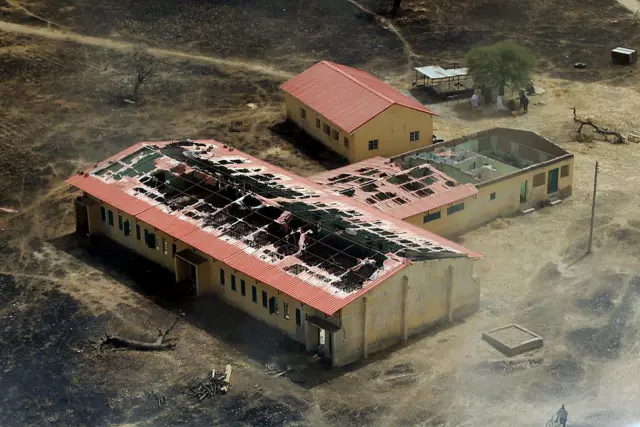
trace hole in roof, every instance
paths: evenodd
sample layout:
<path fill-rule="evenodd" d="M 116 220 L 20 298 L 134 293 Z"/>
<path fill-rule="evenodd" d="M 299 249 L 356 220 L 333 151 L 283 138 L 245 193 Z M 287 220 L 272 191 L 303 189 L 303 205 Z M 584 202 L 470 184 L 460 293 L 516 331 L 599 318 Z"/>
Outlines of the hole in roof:
<path fill-rule="evenodd" d="M 387 183 L 388 182 L 392 184 L 403 184 L 408 182 L 412 180 L 411 179 L 408 174 L 404 174 L 400 175 L 396 175 L 391 177 L 387 179 Z"/>
<path fill-rule="evenodd" d="M 372 192 L 377 190 L 378 186 L 376 184 L 370 183 L 372 184 L 368 184 L 364 185 L 361 187 L 362 191 L 368 192 Z"/>
<path fill-rule="evenodd" d="M 419 182 L 420 181 L 415 181 L 408 183 L 401 186 L 401 188 L 402 188 L 410 192 L 411 192 L 424 188 L 425 186 L 424 184 Z"/>
<path fill-rule="evenodd" d="M 419 178 L 431 175 L 434 172 L 428 167 L 419 167 L 412 169 L 408 174 L 415 178 Z"/>

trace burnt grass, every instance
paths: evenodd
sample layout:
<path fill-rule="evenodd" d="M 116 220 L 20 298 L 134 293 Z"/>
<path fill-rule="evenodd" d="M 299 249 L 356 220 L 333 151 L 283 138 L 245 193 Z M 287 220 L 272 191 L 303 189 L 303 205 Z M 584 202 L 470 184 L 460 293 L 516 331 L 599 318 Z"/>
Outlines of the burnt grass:
<path fill-rule="evenodd" d="M 607 359 L 616 359 L 619 355 L 621 349 L 626 335 L 630 333 L 628 323 L 633 316 L 635 307 L 640 296 L 640 277 L 634 277 L 631 282 L 627 290 L 620 299 L 620 303 L 612 310 L 606 325 L 600 328 L 588 327 L 576 329 L 568 333 L 568 340 L 575 349 L 583 354 L 598 358 Z"/>
<path fill-rule="evenodd" d="M 333 166 L 335 160 L 294 144 L 300 136 L 279 125 L 283 118 L 277 79 L 183 61 L 164 61 L 141 91 L 141 101 L 133 108 L 122 101 L 131 91 L 134 65 L 129 54 L 108 49 L 0 32 L 0 55 L 0 206 L 20 208 L 20 221 L 7 221 L 10 240 L 0 231 L 0 267 L 9 270 L 8 261 L 35 242 L 68 233 L 72 226 L 71 194 L 61 182 L 68 176 L 141 140 L 213 138 L 306 176 Z M 160 410 L 152 399 L 124 398 L 108 379 L 108 371 L 128 377 L 128 386 L 137 381 L 135 364 L 129 358 L 97 361 L 87 354 L 85 341 L 102 335 L 115 314 L 93 316 L 59 286 L 67 275 L 63 268 L 51 272 L 51 280 L 0 275 L 0 426 L 45 425 L 107 425 L 144 420 L 153 425 L 235 425 L 273 426 L 306 424 L 307 404 L 287 395 L 242 390 L 203 408 L 182 400 L 181 384 L 167 384 L 163 392 L 175 404 Z M 187 0 L 142 2 L 131 0 L 79 0 L 71 8 L 65 0 L 34 0 L 24 4 L 33 12 L 79 33 L 207 55 L 259 61 L 296 73 L 317 60 L 326 59 L 366 69 L 381 77 L 404 72 L 407 62 L 400 41 L 371 17 L 345 0 L 314 1 Z M 396 25 L 420 57 L 417 64 L 459 62 L 471 46 L 510 38 L 531 48 L 539 58 L 539 70 L 565 78 L 592 82 L 629 69 L 609 69 L 611 47 L 639 45 L 640 35 L 628 12 L 611 0 L 555 0 L 527 2 L 505 0 L 446 1 L 404 0 Z M 629 326 L 640 289 L 640 279 L 634 278 L 618 304 L 605 288 L 576 303 L 582 311 L 608 319 L 604 327 L 572 330 L 567 336 L 573 355 L 553 361 L 546 369 L 551 381 L 543 377 L 536 398 L 565 394 L 586 377 L 576 358 L 615 359 L 631 334 Z M 319 406 L 328 425 L 367 425 L 377 423 L 389 408 L 366 406 L 356 409 L 344 403 L 328 402 Z M 106 249 L 69 248 L 70 242 L 58 241 L 58 249 L 75 253 L 80 261 L 99 265 Z M 43 22 L 12 9 L 2 8 L 0 19 L 40 27 Z M 136 290 L 146 293 L 150 277 L 146 267 L 126 280 L 141 284 Z M 119 264 L 131 261 L 118 257 L 111 265 L 101 264 L 104 272 L 119 280 L 123 277 Z M 407 425 L 420 424 L 434 415 L 422 412 L 405 420 Z M 262 153 L 270 148 L 281 148 L 294 155 L 280 157 Z M 11 265 L 11 269 L 31 273 L 28 261 Z M 363 0 L 364 5 L 374 9 L 385 2 Z M 400 365 L 389 369 L 389 375 L 410 370 Z M 572 68 L 577 60 L 588 63 L 585 71 Z M 232 125 L 241 118 L 244 124 L 238 132 Z M 259 104 L 254 113 L 246 107 L 249 102 Z M 218 329 L 221 323 L 213 321 L 210 329 Z M 257 348 L 247 343 L 242 350 Z M 0 214 L 0 226 L 7 219 Z"/>
<path fill-rule="evenodd" d="M 0 314 L 2 327 L 0 331 L 0 388 L 4 392 L 0 394 L 0 425 L 6 426 L 31 425 L 107 425 L 108 421 L 118 416 L 118 411 L 108 407 L 110 393 L 104 389 L 103 381 L 97 374 L 93 362 L 73 349 L 83 347 L 82 341 L 88 338 L 87 332 L 101 324 L 102 320 L 83 314 L 80 305 L 70 296 L 57 290 L 55 284 L 46 281 L 17 283 L 12 276 L 0 275 Z"/>
<path fill-rule="evenodd" d="M 327 59 L 353 66 L 365 66 L 383 71 L 403 71 L 406 61 L 401 41 L 377 22 L 375 17 L 362 11 L 345 0 L 312 1 L 262 0 L 227 0 L 212 2 L 197 0 L 138 2 L 131 0 L 85 0 L 71 9 L 61 0 L 31 2 L 30 9 L 40 15 L 83 34 L 106 37 L 116 33 L 124 39 L 141 40 L 154 46 L 184 50 L 198 54 L 263 60 L 296 72 L 320 59 Z M 510 39 L 530 47 L 539 58 L 539 67 L 560 77 L 584 80 L 597 80 L 606 76 L 610 65 L 610 50 L 619 45 L 635 46 L 640 40 L 637 28 L 626 9 L 613 0 L 557 0 L 528 2 L 525 8 L 520 0 L 404 0 L 399 14 L 393 21 L 420 58 L 421 65 L 461 61 L 472 46 Z M 364 6 L 384 16 L 391 7 L 391 1 L 359 0 Z M 13 14 L 4 18 L 23 23 L 26 16 Z M 576 62 L 587 62 L 587 68 L 579 71 L 572 66 Z"/>

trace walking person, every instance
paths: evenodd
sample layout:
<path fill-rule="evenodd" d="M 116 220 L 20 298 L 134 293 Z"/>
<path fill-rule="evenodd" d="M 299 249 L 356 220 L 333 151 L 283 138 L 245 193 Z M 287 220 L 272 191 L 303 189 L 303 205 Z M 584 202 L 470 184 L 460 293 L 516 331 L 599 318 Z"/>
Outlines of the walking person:
<path fill-rule="evenodd" d="M 568 417 L 568 413 L 566 409 L 564 404 L 562 404 L 561 408 L 558 410 L 557 415 L 557 421 L 562 427 L 566 427 L 566 425 Z"/>

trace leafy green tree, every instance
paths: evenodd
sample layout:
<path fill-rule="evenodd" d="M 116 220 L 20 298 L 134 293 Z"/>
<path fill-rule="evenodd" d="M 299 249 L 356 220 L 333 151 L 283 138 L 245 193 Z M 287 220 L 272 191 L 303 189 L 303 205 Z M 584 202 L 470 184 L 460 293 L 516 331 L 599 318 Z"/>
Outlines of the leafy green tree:
<path fill-rule="evenodd" d="M 478 46 L 471 49 L 465 59 L 469 72 L 477 86 L 487 88 L 494 94 L 504 95 L 505 88 L 518 89 L 526 87 L 531 79 L 531 75 L 535 67 L 536 59 L 533 53 L 527 48 L 509 40 L 486 46 Z"/>

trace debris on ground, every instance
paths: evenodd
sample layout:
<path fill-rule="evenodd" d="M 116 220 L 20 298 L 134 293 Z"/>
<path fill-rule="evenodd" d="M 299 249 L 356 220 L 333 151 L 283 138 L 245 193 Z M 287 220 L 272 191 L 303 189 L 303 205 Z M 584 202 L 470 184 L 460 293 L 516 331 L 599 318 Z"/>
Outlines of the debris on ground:
<path fill-rule="evenodd" d="M 9 213 L 17 213 L 18 211 L 18 210 L 10 208 L 2 207 L 0 207 L 0 212 Z"/>
<path fill-rule="evenodd" d="M 627 137 L 627 141 L 628 141 L 636 143 L 640 143 L 640 132 L 634 131 L 633 131 L 629 133 Z"/>
<path fill-rule="evenodd" d="M 249 127 L 242 121 L 233 121 L 229 126 L 228 128 L 229 132 L 243 132 L 247 131 Z"/>
<path fill-rule="evenodd" d="M 157 400 L 157 403 L 159 408 L 163 406 L 167 403 L 167 398 L 161 393 L 157 391 L 153 390 L 154 391 L 146 391 L 146 393 L 149 398 L 153 398 Z"/>
<path fill-rule="evenodd" d="M 309 359 L 307 362 L 308 365 L 318 363 L 323 359 L 317 354 L 313 354 Z"/>
<path fill-rule="evenodd" d="M 217 372 L 213 369 L 211 375 L 201 379 L 199 378 L 193 379 L 187 387 L 187 392 L 190 398 L 200 401 L 218 395 L 227 393 L 229 388 L 232 369 L 229 363 L 226 367 L 225 372 Z"/>
<path fill-rule="evenodd" d="M 286 364 L 283 368 L 276 364 L 266 364 L 265 366 L 267 374 L 273 376 L 271 377 L 277 378 L 289 372 L 293 371 L 293 369 L 290 365 Z"/>

